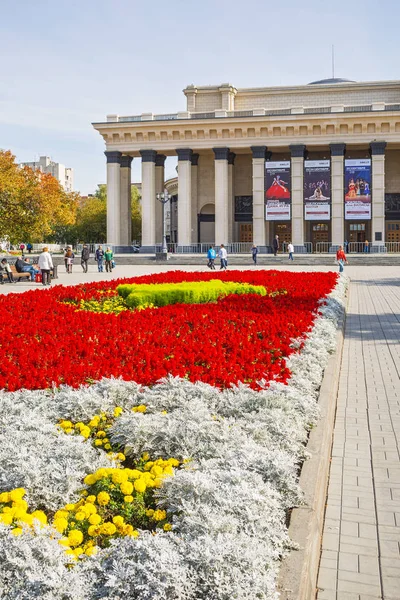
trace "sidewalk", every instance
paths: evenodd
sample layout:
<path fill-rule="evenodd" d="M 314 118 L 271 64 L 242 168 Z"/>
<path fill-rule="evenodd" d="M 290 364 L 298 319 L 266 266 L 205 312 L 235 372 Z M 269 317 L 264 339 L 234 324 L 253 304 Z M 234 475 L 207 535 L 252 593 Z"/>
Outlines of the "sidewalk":
<path fill-rule="evenodd" d="M 317 593 L 317 600 L 400 600 L 400 455 L 399 451 L 400 431 L 400 273 L 398 268 L 359 269 L 353 274 L 347 269 L 352 278 L 340 378 L 330 478 Z"/>

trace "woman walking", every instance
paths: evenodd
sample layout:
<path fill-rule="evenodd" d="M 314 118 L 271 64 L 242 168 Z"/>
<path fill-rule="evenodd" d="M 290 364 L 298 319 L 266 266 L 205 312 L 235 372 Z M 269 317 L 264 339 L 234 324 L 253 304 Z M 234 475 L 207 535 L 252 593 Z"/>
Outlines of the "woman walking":
<path fill-rule="evenodd" d="M 65 254 L 65 258 L 67 270 L 67 273 L 72 274 L 72 267 L 75 255 L 74 254 L 72 250 L 71 246 L 68 246 Z"/>
<path fill-rule="evenodd" d="M 105 259 L 106 271 L 107 272 L 112 272 L 113 254 L 112 250 L 108 247 L 107 248 L 104 254 Z"/>
<path fill-rule="evenodd" d="M 53 265 L 52 258 L 48 250 L 48 247 L 44 247 L 39 257 L 38 264 L 41 271 L 42 279 L 42 283 L 44 286 L 51 285 L 51 269 L 54 269 Z"/>

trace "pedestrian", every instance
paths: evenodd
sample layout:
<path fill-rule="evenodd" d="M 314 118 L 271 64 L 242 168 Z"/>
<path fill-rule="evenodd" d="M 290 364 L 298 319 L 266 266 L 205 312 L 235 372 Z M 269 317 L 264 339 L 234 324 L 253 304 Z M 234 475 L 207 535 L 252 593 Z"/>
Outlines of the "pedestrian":
<path fill-rule="evenodd" d="M 72 274 L 72 268 L 75 256 L 72 250 L 72 246 L 68 246 L 65 255 L 65 259 L 67 271 L 68 274 Z"/>
<path fill-rule="evenodd" d="M 39 256 L 38 263 L 42 276 L 42 283 L 44 286 L 51 285 L 51 271 L 54 267 L 51 255 L 50 256 L 49 250 L 47 246 L 44 246 L 41 253 Z"/>
<path fill-rule="evenodd" d="M 112 250 L 108 246 L 104 254 L 106 269 L 107 272 L 112 272 L 113 254 Z"/>
<path fill-rule="evenodd" d="M 15 268 L 18 273 L 26 272 L 30 273 L 30 277 L 32 282 L 34 282 L 36 274 L 40 272 L 37 270 L 26 260 L 25 260 L 23 255 L 20 256 L 22 257 L 18 257 L 15 263 Z"/>
<path fill-rule="evenodd" d="M 256 245 L 257 244 L 253 244 L 251 252 L 252 252 L 252 257 L 254 265 L 257 265 L 257 261 L 258 249 Z"/>
<path fill-rule="evenodd" d="M 207 254 L 207 258 L 208 260 L 207 265 L 211 270 L 215 270 L 215 263 L 216 253 L 213 247 L 214 246 L 210 246 L 208 251 Z"/>
<path fill-rule="evenodd" d="M 24 254 L 25 244 L 23 243 L 21 243 L 19 247 L 21 252 L 22 257 Z"/>
<path fill-rule="evenodd" d="M 294 252 L 294 247 L 291 241 L 288 245 L 289 260 L 293 261 L 294 260 L 293 256 Z"/>
<path fill-rule="evenodd" d="M 4 272 L 7 276 L 9 284 L 10 283 L 16 283 L 16 280 L 14 280 L 13 274 L 10 266 L 6 258 L 1 259 L 0 267 L 1 281 L 3 284 L 3 280 Z"/>
<path fill-rule="evenodd" d="M 345 240 L 344 245 L 344 251 L 347 253 L 349 253 L 349 244 L 348 240 Z"/>
<path fill-rule="evenodd" d="M 29 254 L 31 254 L 33 247 L 31 243 L 29 242 L 27 245 L 27 249 Z"/>
<path fill-rule="evenodd" d="M 227 268 L 228 263 L 227 260 L 227 251 L 223 243 L 222 245 L 221 243 L 219 252 L 218 254 L 220 259 L 221 267 L 220 265 L 220 270 L 226 270 Z"/>
<path fill-rule="evenodd" d="M 365 253 L 369 253 L 369 241 L 367 240 L 365 240 L 364 245 L 364 251 Z"/>
<path fill-rule="evenodd" d="M 279 237 L 280 236 L 276 235 L 273 241 L 273 248 L 274 256 L 277 256 L 277 252 L 279 251 Z"/>
<path fill-rule="evenodd" d="M 104 269 L 103 264 L 104 256 L 104 252 L 101 245 L 99 245 L 96 251 L 96 260 L 98 264 L 98 270 L 99 272 L 103 272 Z"/>
<path fill-rule="evenodd" d="M 339 249 L 336 254 L 336 261 L 338 262 L 339 266 L 339 273 L 343 273 L 344 269 L 344 265 L 348 263 L 345 252 L 344 253 L 343 246 L 339 246 Z"/>
<path fill-rule="evenodd" d="M 90 252 L 88 247 L 85 243 L 82 248 L 81 257 L 81 265 L 84 273 L 88 273 L 88 261 L 90 257 Z"/>

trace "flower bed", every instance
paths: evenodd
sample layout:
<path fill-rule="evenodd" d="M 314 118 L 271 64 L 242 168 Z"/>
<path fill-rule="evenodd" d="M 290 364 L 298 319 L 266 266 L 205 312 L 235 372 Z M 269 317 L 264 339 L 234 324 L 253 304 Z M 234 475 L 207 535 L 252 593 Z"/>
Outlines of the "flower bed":
<path fill-rule="evenodd" d="M 226 272 L 219 279 L 265 286 L 270 296 L 228 296 L 211 305 L 172 306 L 111 314 L 79 310 L 82 301 L 104 303 L 104 297 L 113 298 L 118 281 L 3 297 L 1 315 L 12 310 L 14 340 L 9 339 L 3 320 L 1 384 L 5 390 L 0 395 L 0 523 L 0 576 L 5 600 L 42 598 L 70 600 L 123 599 L 187 600 L 276 599 L 275 582 L 280 556 L 290 548 L 285 521 L 286 511 L 302 499 L 297 482 L 298 467 L 305 454 L 306 433 L 317 417 L 317 395 L 325 364 L 335 345 L 335 325 L 344 289 L 342 280 L 331 294 L 337 275 L 269 272 Z M 212 274 L 176 272 L 134 279 L 137 283 L 212 280 Z M 89 386 L 79 384 L 106 375 L 124 378 L 102 380 Z M 59 387 L 47 390 L 53 381 Z"/>

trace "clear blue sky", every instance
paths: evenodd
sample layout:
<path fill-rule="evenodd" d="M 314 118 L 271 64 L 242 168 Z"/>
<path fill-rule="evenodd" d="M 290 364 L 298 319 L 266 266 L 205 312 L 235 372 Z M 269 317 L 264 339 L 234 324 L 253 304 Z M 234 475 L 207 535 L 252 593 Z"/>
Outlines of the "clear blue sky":
<path fill-rule="evenodd" d="M 93 192 L 97 184 L 105 181 L 104 140 L 91 128 L 91 122 L 104 120 L 108 113 L 129 114 L 174 112 L 185 109 L 185 98 L 181 90 L 191 83 L 202 85 L 230 82 L 237 87 L 302 84 L 331 75 L 331 43 L 336 47 L 336 75 L 360 81 L 400 79 L 399 0 L 303 0 L 242 0 L 153 0 L 145 2 L 134 0 L 24 0 L 16 1 L 0 0 L 0 30 L 2 50 L 0 65 L 0 148 L 11 149 L 20 161 L 29 161 L 45 154 L 75 170 L 75 189 L 84 194 Z M 140 162 L 133 160 L 133 180 L 140 180 Z M 168 159 L 168 175 L 174 175 L 174 159 Z"/>

